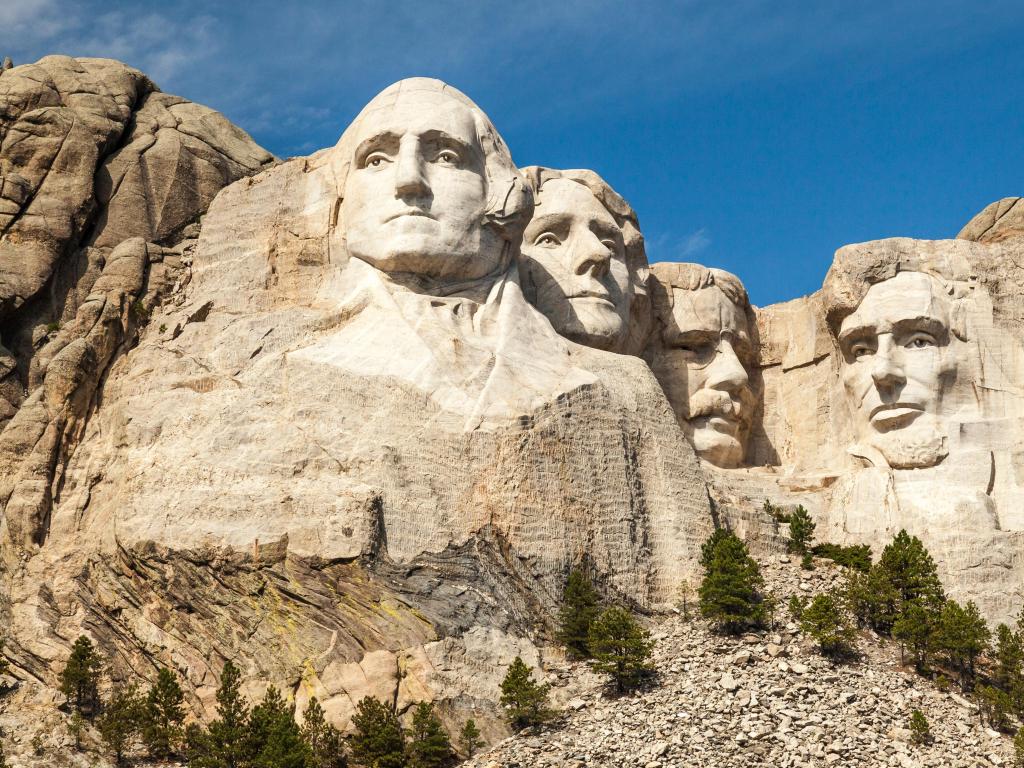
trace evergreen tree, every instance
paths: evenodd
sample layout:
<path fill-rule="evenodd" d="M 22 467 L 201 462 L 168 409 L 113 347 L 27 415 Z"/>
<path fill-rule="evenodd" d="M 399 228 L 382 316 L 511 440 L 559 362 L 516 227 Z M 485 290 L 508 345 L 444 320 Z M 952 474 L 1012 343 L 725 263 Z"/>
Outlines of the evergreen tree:
<path fill-rule="evenodd" d="M 216 695 L 218 716 L 205 731 L 197 726 L 190 726 L 186 732 L 187 756 L 190 768 L 246 768 L 250 754 L 251 741 L 248 737 L 249 706 L 240 693 L 240 671 L 230 660 L 225 663 Z"/>
<path fill-rule="evenodd" d="M 983 721 L 987 723 L 994 730 L 1006 732 L 1012 732 L 1010 725 L 1009 713 L 1011 708 L 1011 700 L 1009 695 L 1004 691 L 994 686 L 988 685 L 979 685 L 976 692 L 977 694 L 980 713 Z"/>
<path fill-rule="evenodd" d="M 877 566 L 898 593 L 901 603 L 918 602 L 927 608 L 942 606 L 945 596 L 934 561 L 920 540 L 901 530 L 883 551 Z"/>
<path fill-rule="evenodd" d="M 68 728 L 71 735 L 74 740 L 75 750 L 81 751 L 82 747 L 81 738 L 85 728 L 85 720 L 80 710 L 74 709 L 68 723 Z"/>
<path fill-rule="evenodd" d="M 502 695 L 499 702 L 507 711 L 512 728 L 517 729 L 540 724 L 552 718 L 554 714 L 549 708 L 547 700 L 550 689 L 550 684 L 540 684 L 533 679 L 532 670 L 517 656 L 510 666 L 501 684 Z"/>
<path fill-rule="evenodd" d="M 448 735 L 434 711 L 433 704 L 422 702 L 417 704 L 413 712 L 408 753 L 410 768 L 441 768 L 451 763 L 454 756 Z"/>
<path fill-rule="evenodd" d="M 262 701 L 251 710 L 248 721 L 249 754 L 252 768 L 312 768 L 312 754 L 295 721 L 294 708 L 285 701 L 276 686 L 269 686 Z"/>
<path fill-rule="evenodd" d="M 151 686 L 147 694 L 143 714 L 142 731 L 143 741 L 150 755 L 158 759 L 165 759 L 178 752 L 183 735 L 183 723 L 185 715 L 183 693 L 176 676 L 170 669 L 161 668 L 155 683 Z"/>
<path fill-rule="evenodd" d="M 921 711 L 917 709 L 913 709 L 909 721 L 909 728 L 913 742 L 920 745 L 932 743 L 932 736 L 929 724 Z"/>
<path fill-rule="evenodd" d="M 986 650 L 990 637 L 990 632 L 976 605 L 972 601 L 961 607 L 955 600 L 950 600 L 943 604 L 934 638 L 935 648 L 945 655 L 951 667 L 959 671 L 961 676 L 961 687 L 966 690 L 974 683 L 976 658 Z"/>
<path fill-rule="evenodd" d="M 563 595 L 563 601 L 559 614 L 560 629 L 557 638 L 567 649 L 570 655 L 576 658 L 587 658 L 591 655 L 587 644 L 590 625 L 599 613 L 599 596 L 588 578 L 581 571 L 574 569 L 570 574 Z"/>
<path fill-rule="evenodd" d="M 134 684 L 128 687 L 115 689 L 97 722 L 97 726 L 104 744 L 114 756 L 116 764 L 120 765 L 131 748 L 141 726 L 145 701 Z"/>
<path fill-rule="evenodd" d="M 98 713 L 100 702 L 98 689 L 101 670 L 101 661 L 88 637 L 83 635 L 78 638 L 73 645 L 71 654 L 61 676 L 60 690 L 66 696 L 69 703 L 78 712 L 85 716 L 92 716 Z"/>
<path fill-rule="evenodd" d="M 352 719 L 352 723 L 356 730 L 350 741 L 352 755 L 359 765 L 369 768 L 405 768 L 405 735 L 396 715 L 391 709 L 373 697 L 365 697 L 357 703 L 357 710 Z"/>
<path fill-rule="evenodd" d="M 343 739 L 339 730 L 327 722 L 323 709 L 316 697 L 312 697 L 309 702 L 304 713 L 301 733 L 303 738 L 309 747 L 312 758 L 312 768 L 345 768 L 347 764 Z"/>
<path fill-rule="evenodd" d="M 464 725 L 460 732 L 459 739 L 461 748 L 466 758 L 471 758 L 484 743 L 481 737 L 481 733 L 477 727 L 474 720 L 471 718 L 466 720 Z"/>
<path fill-rule="evenodd" d="M 750 627 L 763 626 L 769 618 L 770 608 L 762 594 L 763 580 L 757 563 L 749 556 L 745 544 L 732 533 L 718 528 L 702 547 L 701 561 L 706 572 L 698 591 L 701 614 L 726 632 L 737 634 Z"/>
<path fill-rule="evenodd" d="M 588 644 L 593 656 L 591 666 L 596 672 L 609 675 L 619 693 L 636 687 L 643 678 L 654 671 L 650 661 L 654 645 L 649 632 L 636 621 L 629 611 L 617 606 L 608 608 L 595 619 L 590 628 Z"/>
<path fill-rule="evenodd" d="M 1013 741 L 1015 758 L 1015 768 L 1024 768 L 1024 728 L 1022 728 L 1017 731 Z"/>
<path fill-rule="evenodd" d="M 807 511 L 802 505 L 798 505 L 794 511 L 789 515 L 789 524 L 790 534 L 788 544 L 789 552 L 804 555 L 809 555 L 809 546 L 814 537 L 815 523 Z"/>
<path fill-rule="evenodd" d="M 1009 695 L 1011 703 L 1011 710 L 1020 715 L 1024 707 L 1024 651 L 1020 635 L 1001 622 L 997 628 L 995 635 L 994 667 L 992 676 L 993 683 Z"/>
<path fill-rule="evenodd" d="M 914 602 L 907 605 L 892 626 L 892 635 L 901 643 L 901 655 L 904 648 L 910 650 L 917 670 L 923 673 L 927 667 L 929 652 L 933 646 L 939 615 L 932 610 L 918 603 Z"/>
<path fill-rule="evenodd" d="M 801 611 L 800 625 L 803 632 L 813 638 L 818 644 L 823 654 L 830 656 L 845 656 L 853 653 L 855 633 L 848 619 L 840 598 L 838 594 L 832 592 L 818 595 Z"/>
<path fill-rule="evenodd" d="M 0 730 L 0 768 L 7 768 L 7 766 L 2 740 L 3 734 L 2 730 Z"/>

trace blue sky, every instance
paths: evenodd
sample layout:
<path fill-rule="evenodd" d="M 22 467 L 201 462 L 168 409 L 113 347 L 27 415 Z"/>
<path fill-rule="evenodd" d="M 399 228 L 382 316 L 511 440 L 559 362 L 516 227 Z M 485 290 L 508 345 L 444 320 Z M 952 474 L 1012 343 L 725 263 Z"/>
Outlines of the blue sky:
<path fill-rule="evenodd" d="M 958 2 L 701 1 L 519 0 L 504 3 L 415 0 L 273 2 L 0 0 L 0 52 L 23 64 L 49 53 L 116 57 L 147 72 L 163 89 L 219 109 L 279 157 L 306 153 L 332 144 L 365 102 L 390 82 L 411 75 L 436 76 L 457 86 L 481 105 L 504 135 L 518 163 L 591 168 L 602 174 L 637 209 L 652 261 L 693 260 L 735 271 L 745 282 L 755 303 L 764 305 L 817 290 L 836 247 L 885 236 L 952 237 L 973 214 L 997 198 L 1024 195 L 1024 4 L 1017 0 Z"/>

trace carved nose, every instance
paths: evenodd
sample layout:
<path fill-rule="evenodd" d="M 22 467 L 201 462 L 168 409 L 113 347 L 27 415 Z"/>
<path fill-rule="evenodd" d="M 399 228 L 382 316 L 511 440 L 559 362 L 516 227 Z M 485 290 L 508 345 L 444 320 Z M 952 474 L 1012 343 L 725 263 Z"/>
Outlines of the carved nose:
<path fill-rule="evenodd" d="M 902 363 L 890 348 L 887 348 L 880 344 L 873 363 L 871 374 L 877 388 L 892 388 L 902 385 L 906 380 Z"/>
<path fill-rule="evenodd" d="M 599 240 L 593 232 L 588 230 L 576 238 L 573 256 L 573 267 L 575 274 L 580 275 L 589 274 L 597 278 L 601 278 L 608 272 L 611 256 L 611 252 L 607 246 Z"/>
<path fill-rule="evenodd" d="M 720 343 L 718 351 L 707 373 L 707 386 L 734 394 L 749 386 L 749 376 L 730 341 L 723 339 Z"/>
<path fill-rule="evenodd" d="M 395 170 L 395 186 L 396 196 L 404 198 L 409 197 L 423 197 L 429 194 L 430 188 L 426 176 L 423 158 L 418 145 L 411 143 L 400 147 Z"/>

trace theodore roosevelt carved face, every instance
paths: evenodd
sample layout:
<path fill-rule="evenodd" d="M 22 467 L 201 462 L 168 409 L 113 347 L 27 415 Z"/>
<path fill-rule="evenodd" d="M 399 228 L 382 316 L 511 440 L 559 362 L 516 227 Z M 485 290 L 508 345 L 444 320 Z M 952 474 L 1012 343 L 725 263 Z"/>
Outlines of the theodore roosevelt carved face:
<path fill-rule="evenodd" d="M 859 441 L 879 451 L 889 465 L 898 468 L 924 467 L 937 463 L 946 455 L 946 436 L 940 415 L 943 399 L 956 377 L 956 362 L 951 346 L 951 302 L 936 278 L 922 272 L 901 272 L 889 279 L 872 285 L 854 312 L 842 320 L 837 336 L 841 354 L 841 377 Z"/>
<path fill-rule="evenodd" d="M 340 201 L 339 220 L 348 254 L 388 273 L 408 273 L 455 282 L 477 279 L 503 270 L 510 262 L 522 228 L 532 206 L 531 197 L 499 136 L 482 112 L 463 94 L 439 81 L 419 78 L 398 82 L 373 99 L 345 133 L 338 144 Z"/>
<path fill-rule="evenodd" d="M 736 467 L 743 463 L 756 400 L 749 374 L 753 354 L 746 293 L 738 279 L 729 273 L 692 264 L 657 264 L 655 274 L 662 286 L 655 300 L 660 331 L 651 360 L 653 370 L 661 383 L 683 429 L 701 458 L 717 466 Z"/>

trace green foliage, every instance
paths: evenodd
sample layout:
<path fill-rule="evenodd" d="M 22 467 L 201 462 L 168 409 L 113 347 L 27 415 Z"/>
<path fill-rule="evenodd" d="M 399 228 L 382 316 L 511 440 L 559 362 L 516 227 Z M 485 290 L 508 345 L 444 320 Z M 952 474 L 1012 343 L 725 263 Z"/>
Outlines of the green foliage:
<path fill-rule="evenodd" d="M 98 688 L 101 671 L 101 661 L 88 637 L 83 635 L 78 638 L 73 645 L 71 654 L 65 667 L 60 676 L 60 690 L 67 698 L 70 705 L 81 715 L 91 717 L 98 713 L 100 702 Z"/>
<path fill-rule="evenodd" d="M 53 333 L 58 332 L 61 328 L 61 323 L 57 321 L 49 322 L 45 327 L 47 333 Z"/>
<path fill-rule="evenodd" d="M 396 715 L 391 709 L 373 697 L 365 697 L 358 702 L 352 721 L 355 731 L 350 742 L 352 756 L 362 766 L 369 768 L 405 768 L 405 735 Z"/>
<path fill-rule="evenodd" d="M 146 697 L 142 726 L 143 741 L 150 755 L 159 759 L 165 759 L 176 753 L 180 748 L 183 736 L 184 706 L 184 695 L 174 672 L 166 668 L 159 670 L 157 681 L 150 687 Z"/>
<path fill-rule="evenodd" d="M 917 709 L 913 709 L 909 721 L 909 728 L 913 742 L 919 745 L 929 744 L 932 740 L 932 736 L 928 722 L 922 712 Z"/>
<path fill-rule="evenodd" d="M 413 712 L 408 753 L 410 768 L 441 768 L 451 763 L 454 756 L 448 735 L 434 711 L 433 704 L 422 702 L 417 704 Z"/>
<path fill-rule="evenodd" d="M 141 299 L 137 299 L 130 304 L 130 312 L 135 320 L 141 323 L 149 320 L 150 315 L 150 311 Z"/>
<path fill-rule="evenodd" d="M 793 619 L 798 622 L 801 620 L 804 611 L 809 603 L 809 599 L 807 597 L 796 595 L 791 595 L 788 602 L 788 609 Z"/>
<path fill-rule="evenodd" d="M 82 748 L 81 738 L 85 728 L 85 720 L 80 710 L 76 708 L 72 713 L 68 723 L 68 730 L 74 740 L 75 745 L 75 749 L 80 751 Z"/>
<path fill-rule="evenodd" d="M 770 500 L 765 499 L 762 506 L 762 510 L 768 515 L 778 522 L 787 523 L 789 522 L 789 515 L 785 513 L 781 507 L 774 505 Z"/>
<path fill-rule="evenodd" d="M 978 685 L 976 692 L 982 718 L 992 729 L 1009 733 L 1012 732 L 1009 715 L 1012 705 L 1011 698 L 1007 692 L 997 687 L 989 685 Z"/>
<path fill-rule="evenodd" d="M 0 676 L 10 675 L 10 665 L 3 653 L 5 642 L 4 638 L 0 636 Z M 3 683 L 0 683 L 0 698 L 9 692 L 13 688 Z"/>
<path fill-rule="evenodd" d="M 251 756 L 251 768 L 311 768 L 312 756 L 309 747 L 303 738 L 294 718 L 294 708 L 285 701 L 276 686 L 269 686 L 262 701 L 252 709 L 249 716 L 247 737 L 250 741 L 248 752 Z"/>
<path fill-rule="evenodd" d="M 726 632 L 738 634 L 748 628 L 763 626 L 769 620 L 770 607 L 763 594 L 763 580 L 757 563 L 749 556 L 745 544 L 731 532 L 724 529 L 717 529 L 702 547 L 701 562 L 705 569 L 705 575 L 698 590 L 700 610 L 703 616 Z"/>
<path fill-rule="evenodd" d="M 644 677 L 654 672 L 650 661 L 654 645 L 649 632 L 638 623 L 630 612 L 616 605 L 605 610 L 592 622 L 588 641 L 593 657 L 590 665 L 596 672 L 609 675 L 618 692 L 624 692 L 636 687 Z"/>
<path fill-rule="evenodd" d="M 0 730 L 0 768 L 7 768 L 7 765 L 5 755 L 3 748 L 2 739 L 3 734 Z"/>
<path fill-rule="evenodd" d="M 800 565 L 803 570 L 814 570 L 814 565 L 813 556 L 811 552 L 805 552 L 802 557 Z"/>
<path fill-rule="evenodd" d="M 919 672 L 924 672 L 927 667 L 929 653 L 933 646 L 939 615 L 933 608 L 924 606 L 916 602 L 908 604 L 893 624 L 891 635 L 901 643 L 901 652 L 904 647 L 911 651 L 915 665 Z"/>
<path fill-rule="evenodd" d="M 855 650 L 855 632 L 849 620 L 840 596 L 834 592 L 817 595 L 803 610 L 800 619 L 800 625 L 803 632 L 811 637 L 818 643 L 822 653 L 834 657 L 851 655 Z"/>
<path fill-rule="evenodd" d="M 346 768 L 347 762 L 343 738 L 339 730 L 327 722 L 321 705 L 316 697 L 311 697 L 304 713 L 301 734 L 309 748 L 311 757 L 311 768 Z"/>
<path fill-rule="evenodd" d="M 840 566 L 849 568 L 866 573 L 871 569 L 871 549 L 869 545 L 858 545 L 842 546 L 830 543 L 821 543 L 813 546 L 811 552 L 817 557 L 831 560 Z"/>
<path fill-rule="evenodd" d="M 481 737 L 481 733 L 477 727 L 473 719 L 467 719 L 459 735 L 459 743 L 466 758 L 471 758 L 484 743 Z"/>
<path fill-rule="evenodd" d="M 815 523 L 807 511 L 802 505 L 798 505 L 794 511 L 789 515 L 789 522 L 790 532 L 788 546 L 789 552 L 806 555 L 809 551 L 809 546 L 814 537 Z"/>
<path fill-rule="evenodd" d="M 190 726 L 186 732 L 186 754 L 190 768 L 245 768 L 250 752 L 251 741 L 248 737 L 249 706 L 240 693 L 240 670 L 229 660 L 224 666 L 216 695 L 218 716 L 205 731 L 197 726 Z"/>
<path fill-rule="evenodd" d="M 567 649 L 570 655 L 576 658 L 589 658 L 591 654 L 587 644 L 590 625 L 599 613 L 599 596 L 588 578 L 580 571 L 574 569 L 570 574 L 563 595 L 563 602 L 559 614 L 560 629 L 557 638 Z"/>
<path fill-rule="evenodd" d="M 555 713 L 548 707 L 549 684 L 541 684 L 533 679 L 532 670 L 517 656 L 513 661 L 500 685 L 501 691 L 500 703 L 507 710 L 510 723 L 515 730 L 543 723 L 553 718 Z"/>
<path fill-rule="evenodd" d="M 956 601 L 949 600 L 942 607 L 933 640 L 935 648 L 944 655 L 951 667 L 959 671 L 961 676 L 961 687 L 966 690 L 972 685 L 976 674 L 975 665 L 977 657 L 983 653 L 988 646 L 991 634 L 977 607 L 972 601 L 961 607 Z"/>
<path fill-rule="evenodd" d="M 138 691 L 137 687 L 133 685 L 128 687 L 115 689 L 97 722 L 98 729 L 105 746 L 114 756 L 116 764 L 122 764 L 126 754 L 132 749 L 133 743 L 141 728 L 144 713 L 145 701 Z"/>
<path fill-rule="evenodd" d="M 1015 760 L 1015 768 L 1024 768 L 1024 728 L 1022 728 L 1017 731 L 1013 741 Z"/>

